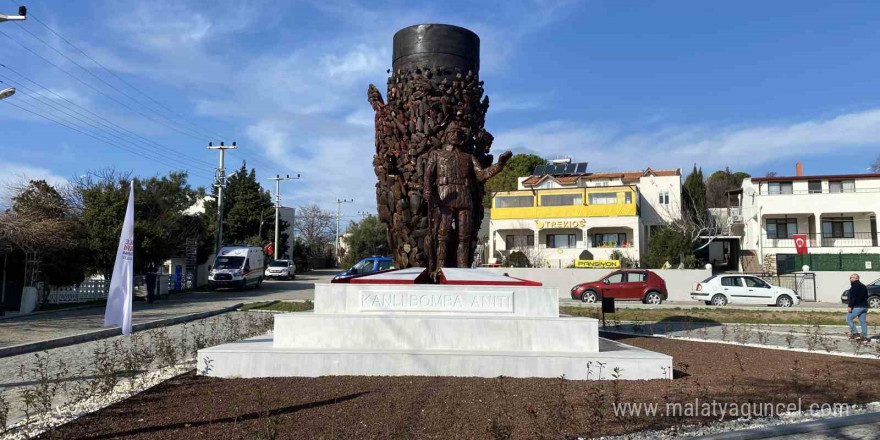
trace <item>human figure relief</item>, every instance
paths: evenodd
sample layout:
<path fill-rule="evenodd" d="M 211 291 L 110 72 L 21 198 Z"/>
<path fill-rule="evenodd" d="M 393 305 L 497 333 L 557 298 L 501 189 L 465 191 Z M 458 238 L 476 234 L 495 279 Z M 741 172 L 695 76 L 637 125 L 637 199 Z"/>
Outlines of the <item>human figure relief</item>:
<path fill-rule="evenodd" d="M 494 165 L 484 166 L 474 154 L 466 151 L 467 131 L 452 121 L 442 136 L 442 147 L 430 152 L 424 171 L 424 199 L 428 204 L 429 232 L 425 239 L 428 256 L 428 267 L 435 282 L 440 269 L 447 266 L 447 251 L 452 233 L 457 233 L 457 249 L 455 260 L 455 267 L 469 267 L 472 252 L 474 219 L 482 208 L 481 198 L 474 196 L 485 181 L 498 174 L 513 154 L 509 151 L 505 152 Z"/>

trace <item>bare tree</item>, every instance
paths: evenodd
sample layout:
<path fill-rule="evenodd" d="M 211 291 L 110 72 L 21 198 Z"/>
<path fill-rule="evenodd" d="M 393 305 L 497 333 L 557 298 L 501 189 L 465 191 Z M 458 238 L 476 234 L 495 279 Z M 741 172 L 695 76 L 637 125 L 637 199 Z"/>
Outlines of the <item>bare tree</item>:
<path fill-rule="evenodd" d="M 335 221 L 334 214 L 313 204 L 313 205 L 302 206 L 297 209 L 296 227 L 299 237 L 301 237 L 307 245 L 321 247 L 332 243 L 335 229 Z"/>
<path fill-rule="evenodd" d="M 40 279 L 43 257 L 48 253 L 65 247 L 72 241 L 76 232 L 76 219 L 70 215 L 69 205 L 57 190 L 43 181 L 32 181 L 25 183 L 20 181 L 7 184 L 5 189 L 12 195 L 13 207 L 0 214 L 0 238 L 21 249 L 25 254 L 25 286 L 33 286 Z"/>
<path fill-rule="evenodd" d="M 682 212 L 682 207 L 670 204 L 665 217 L 672 220 L 666 222 L 665 226 L 673 230 L 685 238 L 691 243 L 693 252 L 706 248 L 717 238 L 723 235 L 724 231 L 728 230 L 731 225 L 731 218 L 722 218 L 713 216 L 708 210 L 700 215 L 685 215 L 673 214 L 678 212 Z M 688 193 L 684 193 L 681 197 L 689 197 Z"/>

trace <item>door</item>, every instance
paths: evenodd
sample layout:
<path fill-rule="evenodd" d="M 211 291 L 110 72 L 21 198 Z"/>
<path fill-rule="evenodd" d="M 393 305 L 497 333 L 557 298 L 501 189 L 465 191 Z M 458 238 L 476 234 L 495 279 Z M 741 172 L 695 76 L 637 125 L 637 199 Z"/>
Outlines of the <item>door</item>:
<path fill-rule="evenodd" d="M 626 275 L 626 280 L 623 294 L 625 298 L 632 299 L 641 299 L 644 292 L 647 286 L 647 272 L 636 271 L 638 272 L 628 272 Z"/>
<path fill-rule="evenodd" d="M 754 277 L 741 277 L 746 291 L 745 296 L 746 294 L 745 300 L 754 304 L 773 304 L 773 293 L 770 285 L 761 279 Z"/>
<path fill-rule="evenodd" d="M 614 272 L 605 279 L 605 286 L 603 289 L 602 295 L 606 297 L 622 299 L 625 298 L 626 282 L 626 274 L 623 272 Z"/>
<path fill-rule="evenodd" d="M 743 302 L 743 296 L 745 296 L 745 290 L 739 276 L 725 276 L 720 279 L 722 293 L 726 295 L 729 303 Z"/>

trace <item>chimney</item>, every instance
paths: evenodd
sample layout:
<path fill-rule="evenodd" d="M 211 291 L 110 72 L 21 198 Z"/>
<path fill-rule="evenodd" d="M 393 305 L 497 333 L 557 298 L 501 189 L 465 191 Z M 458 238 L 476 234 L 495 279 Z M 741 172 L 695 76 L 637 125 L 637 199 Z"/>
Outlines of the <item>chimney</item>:
<path fill-rule="evenodd" d="M 799 161 L 796 164 L 796 176 L 803 176 L 803 163 Z"/>

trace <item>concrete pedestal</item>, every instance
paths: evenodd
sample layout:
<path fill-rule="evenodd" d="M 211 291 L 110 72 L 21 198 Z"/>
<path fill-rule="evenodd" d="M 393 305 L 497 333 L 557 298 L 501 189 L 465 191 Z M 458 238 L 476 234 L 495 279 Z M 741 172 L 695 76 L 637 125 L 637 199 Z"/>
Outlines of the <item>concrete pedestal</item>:
<path fill-rule="evenodd" d="M 294 313 L 275 316 L 274 334 L 200 350 L 198 356 L 198 374 L 220 377 L 256 377 L 350 375 L 413 375 L 479 377 L 565 377 L 576 380 L 599 379 L 599 364 L 607 380 L 609 371 L 619 367 L 623 379 L 669 379 L 672 369 L 672 357 L 598 338 L 598 320 L 587 318 L 559 317 L 557 291 L 519 280 L 479 271 L 452 271 L 448 275 L 453 285 L 414 285 L 418 270 L 406 270 L 344 284 L 320 284 L 316 286 L 314 313 Z"/>

